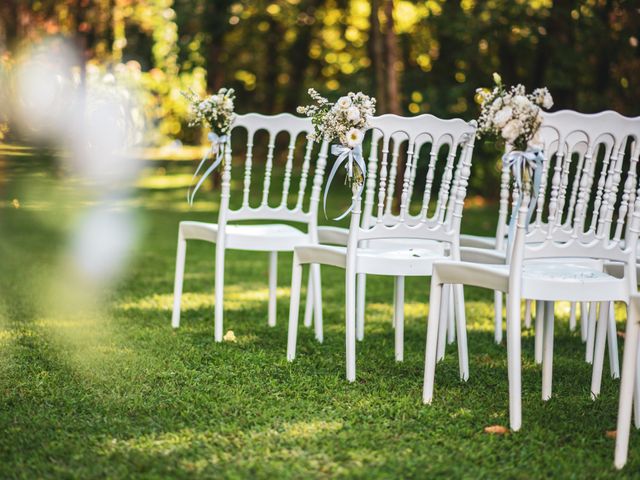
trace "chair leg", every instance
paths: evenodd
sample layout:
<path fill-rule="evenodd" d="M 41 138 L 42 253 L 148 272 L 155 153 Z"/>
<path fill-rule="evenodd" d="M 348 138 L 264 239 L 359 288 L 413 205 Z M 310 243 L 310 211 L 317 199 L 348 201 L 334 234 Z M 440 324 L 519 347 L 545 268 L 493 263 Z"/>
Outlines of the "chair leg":
<path fill-rule="evenodd" d="M 527 329 L 531 328 L 531 319 L 532 301 L 528 298 L 525 302 L 524 324 L 524 327 Z"/>
<path fill-rule="evenodd" d="M 494 339 L 496 344 L 500 344 L 502 342 L 503 332 L 503 316 L 502 312 L 503 304 L 503 292 L 495 291 L 494 294 Z"/>
<path fill-rule="evenodd" d="M 395 359 L 399 362 L 403 361 L 404 341 L 404 282 L 405 280 L 403 276 L 395 276 L 395 309 L 394 313 L 395 323 Z"/>
<path fill-rule="evenodd" d="M 521 300 L 519 293 L 514 292 L 507 295 L 507 350 L 508 362 L 509 396 L 510 426 L 512 431 L 517 431 L 521 428 L 522 418 L 521 379 Z"/>
<path fill-rule="evenodd" d="M 587 336 L 588 325 L 587 302 L 580 302 L 580 321 L 581 339 L 583 343 L 586 342 Z"/>
<path fill-rule="evenodd" d="M 355 381 L 356 377 L 356 318 L 356 274 L 347 269 L 345 277 L 346 286 L 345 291 L 346 298 L 345 305 L 345 318 L 346 326 L 345 330 L 346 342 L 346 377 L 349 382 Z"/>
<path fill-rule="evenodd" d="M 620 378 L 620 371 L 618 350 L 617 331 L 615 316 L 615 307 L 614 302 L 609 302 L 609 311 L 607 329 L 608 348 L 610 369 L 611 377 L 615 379 Z"/>
<path fill-rule="evenodd" d="M 447 306 L 448 315 L 447 332 L 447 344 L 451 345 L 455 341 L 456 331 L 456 326 L 455 319 L 456 315 L 455 306 L 455 286 L 452 284 L 449 297 L 449 303 Z"/>
<path fill-rule="evenodd" d="M 215 313 L 214 318 L 214 336 L 215 342 L 222 342 L 223 338 L 223 308 L 224 286 L 224 273 L 225 251 L 224 243 L 219 241 L 216 245 L 215 278 L 215 302 L 214 309 Z"/>
<path fill-rule="evenodd" d="M 428 326 L 426 339 L 425 366 L 423 392 L 423 403 L 428 404 L 432 402 L 433 397 L 435 370 L 437 355 L 438 341 L 440 336 L 438 331 L 441 317 L 441 305 L 443 294 L 443 285 L 439 283 L 436 276 L 434 275 L 431 282 L 431 290 L 429 304 Z"/>
<path fill-rule="evenodd" d="M 577 323 L 576 322 L 576 314 L 577 306 L 576 302 L 571 302 L 570 305 L 570 309 L 569 328 L 571 332 L 575 331 Z"/>
<path fill-rule="evenodd" d="M 597 321 L 596 320 L 596 314 L 597 302 L 590 302 L 589 305 L 588 322 L 586 345 L 586 355 L 585 353 L 586 362 L 590 364 L 593 363 L 594 350 L 595 338 L 595 333 Z"/>
<path fill-rule="evenodd" d="M 542 396 L 542 400 L 546 401 L 550 399 L 552 394 L 552 381 L 553 359 L 554 325 L 554 302 L 548 301 L 544 304 L 545 314 L 545 320 L 543 336 L 544 338 L 543 359 Z"/>
<path fill-rule="evenodd" d="M 310 271 L 307 286 L 307 292 L 305 304 L 304 323 L 303 323 L 305 327 L 310 328 L 313 322 L 314 300 L 313 289 L 313 279 Z"/>
<path fill-rule="evenodd" d="M 396 325 L 396 304 L 397 292 L 396 294 L 397 288 L 397 283 L 395 282 L 395 278 L 394 276 L 393 291 L 393 297 L 392 324 L 392 328 L 395 329 Z"/>
<path fill-rule="evenodd" d="M 187 244 L 181 232 L 179 231 L 176 258 L 176 263 L 174 285 L 174 299 L 172 315 L 172 327 L 177 329 L 180 325 L 180 314 L 181 300 L 183 285 L 186 250 Z"/>
<path fill-rule="evenodd" d="M 356 320 L 356 337 L 358 341 L 362 341 L 364 338 L 364 323 L 365 319 L 366 297 L 366 274 L 357 274 L 357 281 Z"/>
<path fill-rule="evenodd" d="M 268 314 L 268 324 L 271 328 L 276 326 L 277 298 L 277 276 L 278 252 L 270 252 L 269 257 L 269 291 Z"/>
<path fill-rule="evenodd" d="M 312 284 L 313 296 L 312 294 L 314 314 L 314 327 L 316 340 L 321 344 L 323 341 L 323 311 L 322 296 L 321 273 L 321 269 L 320 264 L 312 264 L 310 267 L 310 271 L 309 275 L 313 278 Z"/>
<path fill-rule="evenodd" d="M 637 385 L 637 361 L 639 337 L 640 329 L 635 307 L 629 307 L 628 311 L 623 359 L 617 426 L 617 430 L 615 452 L 615 459 L 614 463 L 616 468 L 621 469 L 625 465 L 627 458 L 629 437 L 631 422 L 632 408 L 635 385 Z"/>
<path fill-rule="evenodd" d="M 463 284 L 457 284 L 452 287 L 455 307 L 455 316 L 457 331 L 458 352 L 459 360 L 460 377 L 463 381 L 467 381 L 469 377 L 468 346 L 467 345 L 466 319 Z"/>
<path fill-rule="evenodd" d="M 544 324 L 545 306 L 546 306 L 544 301 L 536 300 L 536 306 L 535 329 L 534 335 L 535 343 L 535 350 L 534 355 L 536 364 L 541 364 L 543 357 L 543 336 Z"/>
<path fill-rule="evenodd" d="M 601 302 L 599 309 L 599 318 L 597 324 L 597 330 L 595 340 L 595 348 L 594 350 L 591 389 L 591 396 L 594 401 L 600 393 L 606 339 L 609 310 L 609 302 Z"/>
<path fill-rule="evenodd" d="M 640 429 L 640 380 L 638 377 L 638 372 L 640 372 L 640 348 L 636 357 L 636 375 L 635 380 L 633 397 L 634 413 L 634 424 L 636 429 Z"/>
<path fill-rule="evenodd" d="M 296 352 L 298 325 L 300 295 L 302 279 L 302 266 L 298 261 L 297 256 L 294 251 L 293 261 L 292 278 L 290 297 L 289 321 L 287 351 L 287 360 L 292 362 L 295 358 Z"/>
<path fill-rule="evenodd" d="M 437 355 L 437 361 L 439 362 L 443 360 L 445 356 L 446 346 L 446 333 L 448 318 L 447 306 L 449 305 L 450 285 L 444 285 L 442 294 L 441 295 L 441 304 L 439 307 L 439 325 L 438 332 Z"/>

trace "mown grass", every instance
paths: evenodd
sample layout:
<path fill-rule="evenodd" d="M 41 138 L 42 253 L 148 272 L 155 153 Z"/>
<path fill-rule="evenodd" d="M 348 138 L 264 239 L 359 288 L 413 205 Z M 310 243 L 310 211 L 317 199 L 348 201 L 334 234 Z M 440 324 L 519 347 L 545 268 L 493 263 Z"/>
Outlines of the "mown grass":
<path fill-rule="evenodd" d="M 72 205 L 87 205 L 85 192 L 60 179 L 59 165 L 46 156 L 15 156 L 5 151 L 0 164 L 0 292 L 0 430 L 0 478 L 149 478 L 172 477 L 278 478 L 339 477 L 371 478 L 432 477 L 500 478 L 600 478 L 637 475 L 640 464 L 637 433 L 632 433 L 630 462 L 620 475 L 612 467 L 614 441 L 604 433 L 615 428 L 618 383 L 605 376 L 601 398 L 589 400 L 590 371 L 579 335 L 568 331 L 567 310 L 559 306 L 554 363 L 554 396 L 548 403 L 540 400 L 541 369 L 533 361 L 533 332 L 524 331 L 523 430 L 499 437 L 482 432 L 487 425 L 508 425 L 506 349 L 493 343 L 491 293 L 467 289 L 471 377 L 466 384 L 458 380 L 456 346 L 448 347 L 446 359 L 437 368 L 435 402 L 428 408 L 421 401 L 428 290 L 427 279 L 408 279 L 405 362 L 394 362 L 390 278 L 369 278 L 365 341 L 358 345 L 358 380 L 349 385 L 344 378 L 343 271 L 323 267 L 325 342 L 317 345 L 310 330 L 301 329 L 296 362 L 285 360 L 290 255 L 281 255 L 278 327 L 269 329 L 266 321 L 267 255 L 228 252 L 225 330 L 234 330 L 237 342 L 213 343 L 213 247 L 193 242 L 188 249 L 182 328 L 172 331 L 170 317 L 177 223 L 182 219 L 211 220 L 218 195 L 209 190 L 191 212 L 185 207 L 183 181 L 192 169 L 191 163 L 147 162 L 146 176 L 132 198 L 121 203 L 135 209 L 143 233 L 121 281 L 104 295 L 100 308 L 79 301 L 85 293 L 63 267 L 70 229 L 82 213 Z M 491 233 L 495 207 L 467 209 L 463 223 L 467 232 Z"/>

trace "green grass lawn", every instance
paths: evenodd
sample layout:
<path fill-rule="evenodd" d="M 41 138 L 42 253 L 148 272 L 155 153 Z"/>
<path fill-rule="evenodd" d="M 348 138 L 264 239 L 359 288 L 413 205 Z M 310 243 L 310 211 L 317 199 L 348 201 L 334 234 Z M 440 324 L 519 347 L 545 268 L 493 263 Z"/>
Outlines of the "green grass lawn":
<path fill-rule="evenodd" d="M 558 305 L 552 400 L 540 401 L 541 368 L 533 362 L 533 331 L 523 331 L 523 426 L 521 432 L 498 436 L 483 433 L 486 425 L 508 425 L 506 348 L 493 342 L 491 292 L 466 289 L 471 374 L 468 383 L 459 382 L 456 345 L 449 346 L 445 360 L 437 367 L 434 405 L 421 404 L 428 291 L 428 279 L 408 279 L 404 363 L 393 361 L 392 278 L 370 277 L 367 284 L 366 339 L 357 345 L 358 377 L 353 385 L 344 378 L 343 270 L 322 267 L 326 342 L 317 344 L 310 329 L 300 328 L 297 361 L 288 364 L 285 357 L 291 255 L 281 255 L 277 327 L 267 327 L 267 254 L 229 251 L 226 264 L 225 331 L 233 329 L 238 341 L 219 344 L 213 342 L 213 246 L 194 242 L 188 246 L 182 328 L 173 332 L 170 323 L 177 225 L 181 219 L 212 220 L 217 193 L 206 190 L 191 211 L 186 207 L 184 185 L 194 165 L 183 162 L 146 162 L 143 179 L 133 198 L 120 203 L 136 210 L 142 234 L 124 277 L 94 306 L 65 267 L 69 230 L 81 214 L 79 207 L 98 201 L 80 187 L 60 181 L 60 168 L 50 158 L 22 156 L 16 149 L 0 154 L 0 473 L 1 478 L 120 478 L 143 477 L 307 478 L 312 477 L 407 478 L 450 477 L 483 478 L 598 478 L 639 475 L 640 453 L 637 433 L 632 433 L 629 464 L 620 475 L 613 468 L 614 441 L 604 434 L 615 429 L 618 382 L 609 378 L 606 364 L 602 395 L 595 403 L 589 398 L 590 371 L 578 333 L 568 332 L 568 305 Z M 467 209 L 463 223 L 468 233 L 492 233 L 495 207 Z"/>

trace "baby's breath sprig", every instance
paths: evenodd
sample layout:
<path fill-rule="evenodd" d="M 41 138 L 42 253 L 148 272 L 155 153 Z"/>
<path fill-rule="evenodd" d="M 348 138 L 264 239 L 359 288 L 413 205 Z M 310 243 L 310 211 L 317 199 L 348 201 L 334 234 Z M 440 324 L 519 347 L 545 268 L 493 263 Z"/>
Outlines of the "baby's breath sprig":
<path fill-rule="evenodd" d="M 235 94 L 234 89 L 221 88 L 217 93 L 202 99 L 191 89 L 186 92 L 182 92 L 183 96 L 189 101 L 191 109 L 191 118 L 188 126 L 198 126 L 200 125 L 209 127 L 212 132 L 220 136 L 228 133 L 235 118 L 234 107 Z"/>
<path fill-rule="evenodd" d="M 539 144 L 537 133 L 542 122 L 541 109 L 550 109 L 553 105 L 553 99 L 547 88 L 538 88 L 530 94 L 526 93 L 524 86 L 520 84 L 507 88 L 502 82 L 501 76 L 494 72 L 493 77 L 495 85 L 492 90 L 484 89 L 478 89 L 477 94 L 481 108 L 481 112 L 478 121 L 477 137 L 489 136 L 506 143 L 516 150 L 525 150 L 530 146 Z"/>

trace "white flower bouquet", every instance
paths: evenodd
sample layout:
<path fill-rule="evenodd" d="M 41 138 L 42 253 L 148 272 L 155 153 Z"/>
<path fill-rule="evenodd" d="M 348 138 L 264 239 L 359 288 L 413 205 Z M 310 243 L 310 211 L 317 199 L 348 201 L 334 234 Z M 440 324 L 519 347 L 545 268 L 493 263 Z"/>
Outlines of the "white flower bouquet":
<path fill-rule="evenodd" d="M 538 88 L 530 94 L 526 94 L 525 87 L 519 84 L 508 89 L 503 85 L 501 77 L 495 72 L 493 76 L 495 86 L 492 90 L 484 89 L 477 89 L 481 102 L 481 112 L 478 121 L 477 137 L 489 136 L 505 142 L 509 150 L 516 150 L 523 151 L 530 147 L 538 146 L 537 133 L 542 121 L 541 109 L 547 110 L 553 106 L 552 96 L 546 88 Z"/>
<path fill-rule="evenodd" d="M 533 179 L 533 195 L 531 195 L 525 225 L 528 225 L 536 204 L 537 194 L 541 185 L 542 165 L 546 158 L 537 135 L 542 121 L 541 109 L 550 109 L 553 105 L 552 96 L 546 88 L 538 88 L 528 95 L 523 85 L 519 84 L 508 89 L 503 84 L 500 76 L 494 72 L 493 77 L 495 84 L 494 90 L 480 89 L 476 90 L 481 99 L 481 112 L 478 121 L 477 137 L 489 136 L 505 143 L 507 152 L 502 157 L 503 163 L 512 169 L 516 185 L 519 191 L 530 192 L 532 187 L 531 183 Z M 523 195 L 519 195 L 509 226 L 508 243 L 511 246 L 516 217 L 522 203 Z"/>
<path fill-rule="evenodd" d="M 233 89 L 221 88 L 217 93 L 202 99 L 193 91 L 183 92 L 183 94 L 190 104 L 192 117 L 189 123 L 190 127 L 202 125 L 207 127 L 215 134 L 219 136 L 226 135 L 229 131 L 235 117 L 234 108 L 235 93 Z"/>
<path fill-rule="evenodd" d="M 360 92 L 356 93 L 350 92 L 345 96 L 340 97 L 337 102 L 331 103 L 311 87 L 308 91 L 315 104 L 307 106 L 298 106 L 297 112 L 312 118 L 314 132 L 309 135 L 310 139 L 316 141 L 323 139 L 327 141 L 337 140 L 340 145 L 335 145 L 331 152 L 339 156 L 336 165 L 347 159 L 347 178 L 357 186 L 361 186 L 364 181 L 365 170 L 363 161 L 358 160 L 362 158 L 361 145 L 365 131 L 369 126 L 370 119 L 374 116 L 376 100 Z M 357 172 L 353 167 L 354 161 L 358 167 Z"/>
<path fill-rule="evenodd" d="M 192 117 L 188 126 L 206 126 L 211 130 L 207 136 L 212 145 L 199 164 L 194 174 L 192 184 L 208 158 L 214 159 L 211 165 L 203 174 L 192 191 L 188 192 L 188 202 L 192 205 L 195 194 L 204 181 L 217 167 L 224 159 L 224 151 L 228 140 L 228 134 L 235 118 L 234 107 L 235 94 L 233 89 L 221 88 L 217 93 L 202 99 L 192 91 L 182 93 L 190 104 Z"/>
<path fill-rule="evenodd" d="M 347 172 L 346 181 L 350 182 L 354 194 L 361 193 L 366 175 L 366 168 L 362 153 L 362 143 L 365 131 L 370 125 L 370 120 L 375 113 L 376 100 L 360 92 L 356 93 L 350 92 L 345 96 L 339 98 L 336 103 L 330 103 L 327 98 L 323 97 L 314 89 L 310 88 L 308 92 L 311 98 L 315 101 L 314 105 L 298 107 L 297 112 L 311 117 L 314 130 L 308 137 L 312 140 L 317 141 L 323 139 L 330 142 L 337 139 L 339 143 L 333 145 L 331 151 L 337 158 L 328 176 L 324 192 L 323 204 L 326 212 L 326 200 L 331 183 L 340 165 L 344 162 Z M 352 210 L 353 204 L 348 210 L 334 220 L 338 220 L 346 216 Z"/>

